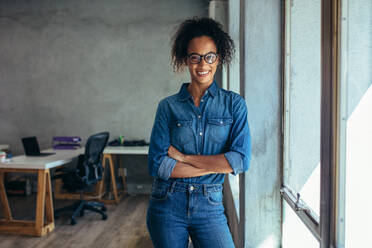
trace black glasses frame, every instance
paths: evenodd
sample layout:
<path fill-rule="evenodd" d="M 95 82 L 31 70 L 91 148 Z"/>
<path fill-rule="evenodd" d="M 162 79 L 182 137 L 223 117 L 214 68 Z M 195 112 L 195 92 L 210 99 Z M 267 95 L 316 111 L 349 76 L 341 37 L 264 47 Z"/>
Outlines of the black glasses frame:
<path fill-rule="evenodd" d="M 210 52 L 204 55 L 201 55 L 197 53 L 192 53 L 187 55 L 188 58 L 191 64 L 199 64 L 201 61 L 202 59 L 202 57 L 207 64 L 212 64 L 217 60 L 218 56 L 218 54 L 213 52 Z M 211 55 L 211 54 L 215 55 L 215 60 L 213 62 L 209 63 L 206 58 L 206 56 Z M 190 58 L 191 56 L 195 55 L 199 56 L 198 62 L 192 62 Z"/>

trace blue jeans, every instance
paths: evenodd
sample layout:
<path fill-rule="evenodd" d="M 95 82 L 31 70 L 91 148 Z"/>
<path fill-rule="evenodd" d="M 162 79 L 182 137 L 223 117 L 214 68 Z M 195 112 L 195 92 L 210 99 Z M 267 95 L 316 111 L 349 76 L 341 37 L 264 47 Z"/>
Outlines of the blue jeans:
<path fill-rule="evenodd" d="M 189 235 L 195 248 L 229 248 L 234 247 L 234 245 L 227 223 L 222 202 L 222 184 L 200 184 L 172 182 L 168 182 L 160 180 L 155 180 L 152 190 L 147 216 L 147 226 L 153 243 L 156 248 L 184 248 L 188 247 Z"/>

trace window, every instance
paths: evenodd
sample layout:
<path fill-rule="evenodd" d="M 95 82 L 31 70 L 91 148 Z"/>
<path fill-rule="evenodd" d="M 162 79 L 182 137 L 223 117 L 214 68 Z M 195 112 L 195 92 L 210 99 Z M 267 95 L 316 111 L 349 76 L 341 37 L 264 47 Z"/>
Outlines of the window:
<path fill-rule="evenodd" d="M 311 233 L 311 229 L 314 235 L 318 232 L 319 215 L 320 211 L 320 152 L 321 128 L 321 69 L 320 65 L 321 57 L 321 0 L 310 1 L 293 0 L 286 1 L 285 12 L 285 51 L 284 114 L 284 144 L 283 187 L 282 192 L 291 197 L 292 207 L 283 201 L 283 230 L 282 241 L 283 247 L 298 247 L 300 242 L 302 247 L 319 247 L 318 241 Z M 306 219 L 305 224 L 313 226 L 309 231 L 298 218 L 295 213 L 302 215 Z M 297 209 L 306 208 L 306 211 L 295 211 L 291 208 Z"/>
<path fill-rule="evenodd" d="M 340 170 L 341 180 L 343 184 L 340 188 L 340 215 L 339 219 L 340 225 L 339 231 L 341 238 L 345 233 L 345 247 L 364 247 L 372 242 L 370 223 L 372 223 L 372 215 L 370 209 L 372 209 L 372 200 L 370 192 L 372 185 L 371 174 L 372 176 L 372 159 L 371 155 L 372 149 L 372 1 L 368 0 L 351 0 L 346 1 L 342 1 L 341 10 L 342 14 L 341 31 L 341 61 L 340 72 L 341 94 L 341 107 L 340 130 L 341 134 L 340 145 L 342 151 L 340 159 Z"/>
<path fill-rule="evenodd" d="M 284 146 L 285 150 L 283 187 L 281 191 L 284 199 L 283 208 L 283 247 L 296 247 L 301 241 L 301 247 L 361 247 L 372 242 L 368 224 L 372 222 L 372 216 L 368 210 L 372 207 L 372 201 L 368 194 L 372 184 L 370 179 L 371 171 L 372 110 L 372 2 L 367 0 L 346 0 L 320 1 L 321 17 L 321 50 L 320 99 L 314 92 L 315 88 L 307 89 L 305 85 L 294 91 L 299 84 L 303 84 L 309 77 L 303 78 L 296 82 L 298 76 L 296 68 L 300 68 L 302 73 L 312 67 L 312 61 L 316 56 L 314 48 L 318 47 L 315 39 L 310 47 L 304 45 L 316 36 L 303 35 L 298 37 L 303 49 L 313 50 L 313 57 L 306 58 L 307 64 L 300 60 L 296 60 L 293 48 L 294 34 L 293 25 L 302 25 L 301 32 L 308 32 L 314 22 L 308 22 L 310 18 L 319 19 L 316 13 L 310 13 L 317 1 L 306 2 L 298 0 L 286 1 L 286 53 L 285 74 L 286 81 Z M 314 96 L 316 101 L 320 100 L 320 150 L 320 168 L 314 167 L 308 161 L 316 156 L 315 150 L 298 151 L 306 158 L 299 159 L 291 153 L 304 145 L 295 143 L 298 123 L 297 119 L 307 118 L 308 112 L 301 118 L 293 105 L 298 103 L 294 99 L 300 95 L 301 101 L 309 100 L 307 95 L 301 95 L 303 90 Z M 316 138 L 304 134 L 302 142 L 312 141 L 314 145 Z M 314 181 L 309 191 L 310 195 L 306 195 L 306 183 Z M 303 13 L 298 18 L 295 13 L 301 5 Z M 291 228 L 297 229 L 295 236 Z M 300 50 L 300 54 L 309 52 Z M 314 242 L 315 237 L 320 243 Z M 318 133 L 312 132 L 318 138 Z M 313 233 L 313 238 L 307 234 Z M 316 129 L 314 122 L 312 129 Z"/>

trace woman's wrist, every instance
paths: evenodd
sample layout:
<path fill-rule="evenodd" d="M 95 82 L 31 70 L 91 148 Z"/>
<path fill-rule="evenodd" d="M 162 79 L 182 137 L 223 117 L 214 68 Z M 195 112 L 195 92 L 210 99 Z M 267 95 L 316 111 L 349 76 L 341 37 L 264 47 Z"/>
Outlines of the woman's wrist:
<path fill-rule="evenodd" d="M 181 162 L 189 164 L 188 162 L 189 160 L 189 155 L 183 154 L 181 157 L 182 161 Z"/>

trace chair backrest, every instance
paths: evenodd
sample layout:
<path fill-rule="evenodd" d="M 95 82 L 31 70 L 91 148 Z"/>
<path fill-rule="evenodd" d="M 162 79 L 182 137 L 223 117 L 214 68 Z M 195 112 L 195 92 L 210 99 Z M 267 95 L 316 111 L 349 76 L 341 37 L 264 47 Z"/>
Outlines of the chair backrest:
<path fill-rule="evenodd" d="M 77 173 L 78 175 L 84 183 L 84 184 L 89 185 L 93 184 L 102 179 L 103 168 L 101 161 L 103 151 L 108 141 L 109 137 L 109 132 L 103 132 L 97 134 L 91 135 L 88 139 L 86 143 L 85 149 L 85 153 L 81 161 L 79 161 L 77 169 Z"/>

